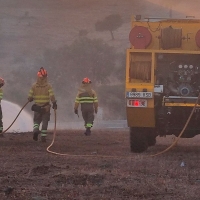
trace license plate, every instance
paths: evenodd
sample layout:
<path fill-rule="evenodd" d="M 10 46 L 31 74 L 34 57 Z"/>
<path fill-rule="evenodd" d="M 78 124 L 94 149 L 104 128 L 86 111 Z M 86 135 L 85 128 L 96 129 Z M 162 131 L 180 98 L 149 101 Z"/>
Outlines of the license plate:
<path fill-rule="evenodd" d="M 128 99 L 127 102 L 127 107 L 147 107 L 147 100 L 143 99 Z"/>
<path fill-rule="evenodd" d="M 127 92 L 127 97 L 130 98 L 152 98 L 152 92 Z"/>

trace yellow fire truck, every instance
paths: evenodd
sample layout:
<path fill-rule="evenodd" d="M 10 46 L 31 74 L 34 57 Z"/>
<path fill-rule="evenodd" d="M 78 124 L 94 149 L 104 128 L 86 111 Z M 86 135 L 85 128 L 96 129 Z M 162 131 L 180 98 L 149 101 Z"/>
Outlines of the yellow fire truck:
<path fill-rule="evenodd" d="M 126 52 L 126 102 L 127 122 L 130 129 L 130 147 L 132 152 L 142 152 L 146 151 L 148 147 L 156 144 L 156 136 L 174 135 L 178 136 L 185 124 L 194 106 L 197 105 L 190 121 L 182 136 L 180 137 L 191 138 L 200 133 L 200 105 L 197 103 L 200 90 L 200 20 L 194 18 L 174 19 L 143 18 L 139 15 L 132 17 L 131 24 L 131 30 L 129 34 L 130 47 Z"/>

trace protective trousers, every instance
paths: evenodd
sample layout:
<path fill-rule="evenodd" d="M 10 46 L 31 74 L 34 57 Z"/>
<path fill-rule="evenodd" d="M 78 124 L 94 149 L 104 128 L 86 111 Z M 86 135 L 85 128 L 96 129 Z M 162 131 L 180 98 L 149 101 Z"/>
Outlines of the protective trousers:
<path fill-rule="evenodd" d="M 48 112 L 41 113 L 35 112 L 34 113 L 34 120 L 33 133 L 38 133 L 39 131 L 40 125 L 42 122 L 41 135 L 42 136 L 47 136 L 47 133 L 48 123 L 50 119 L 50 111 Z"/>
<path fill-rule="evenodd" d="M 83 118 L 85 123 L 85 128 L 91 128 L 93 126 L 94 118 L 94 112 L 93 103 L 92 105 L 84 106 L 81 107 L 82 115 Z"/>
<path fill-rule="evenodd" d="M 3 130 L 3 125 L 2 118 L 3 118 L 1 105 L 0 103 L 0 134 Z"/>

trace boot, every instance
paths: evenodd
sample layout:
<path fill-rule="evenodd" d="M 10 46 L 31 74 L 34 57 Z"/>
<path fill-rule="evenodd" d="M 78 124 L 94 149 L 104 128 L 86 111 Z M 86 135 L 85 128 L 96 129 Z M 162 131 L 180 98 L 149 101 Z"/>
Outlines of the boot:
<path fill-rule="evenodd" d="M 33 140 L 38 141 L 38 137 L 39 131 L 35 132 L 33 134 Z"/>
<path fill-rule="evenodd" d="M 0 137 L 3 138 L 4 136 L 2 132 L 4 131 L 0 130 Z"/>
<path fill-rule="evenodd" d="M 87 128 L 86 129 L 86 130 L 84 134 L 87 136 L 90 136 L 91 135 L 91 131 L 89 127 Z"/>
<path fill-rule="evenodd" d="M 46 142 L 46 136 L 41 136 L 41 142 Z"/>

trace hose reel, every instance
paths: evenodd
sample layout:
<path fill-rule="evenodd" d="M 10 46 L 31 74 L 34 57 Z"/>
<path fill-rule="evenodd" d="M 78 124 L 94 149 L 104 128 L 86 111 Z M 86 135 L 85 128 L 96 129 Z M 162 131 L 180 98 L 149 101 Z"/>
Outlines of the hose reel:
<path fill-rule="evenodd" d="M 174 28 L 171 26 L 164 28 L 161 29 L 161 33 L 160 40 L 161 48 L 167 50 L 165 49 L 177 48 L 181 48 L 182 44 L 182 29 L 180 28 Z"/>

